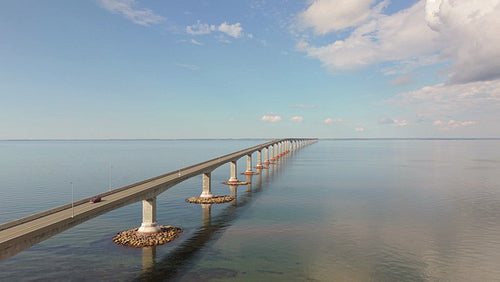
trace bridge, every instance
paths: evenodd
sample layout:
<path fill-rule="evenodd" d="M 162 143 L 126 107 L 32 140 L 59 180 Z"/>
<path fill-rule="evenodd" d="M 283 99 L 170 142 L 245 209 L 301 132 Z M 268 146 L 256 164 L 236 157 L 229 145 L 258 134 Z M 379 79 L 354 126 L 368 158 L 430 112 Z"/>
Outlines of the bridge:
<path fill-rule="evenodd" d="M 100 194 L 101 202 L 93 203 L 89 202 L 91 198 L 84 199 L 32 215 L 0 225 L 0 262 L 38 243 L 70 228 L 103 214 L 127 205 L 137 202 L 142 201 L 143 205 L 143 220 L 138 232 L 151 233 L 157 233 L 160 229 L 156 221 L 156 197 L 168 189 L 188 179 L 201 174 L 203 178 L 200 198 L 213 198 L 211 191 L 211 172 L 226 163 L 230 163 L 230 177 L 225 183 L 231 185 L 237 185 L 241 183 L 237 178 L 237 161 L 247 155 L 247 168 L 243 174 L 256 174 L 252 169 L 252 154 L 257 152 L 257 163 L 255 168 L 259 170 L 264 169 L 278 158 L 290 152 L 317 141 L 317 139 L 293 138 L 288 138 L 272 141 L 187 167 Z M 263 160 L 262 151 L 264 151 L 264 162 Z"/>

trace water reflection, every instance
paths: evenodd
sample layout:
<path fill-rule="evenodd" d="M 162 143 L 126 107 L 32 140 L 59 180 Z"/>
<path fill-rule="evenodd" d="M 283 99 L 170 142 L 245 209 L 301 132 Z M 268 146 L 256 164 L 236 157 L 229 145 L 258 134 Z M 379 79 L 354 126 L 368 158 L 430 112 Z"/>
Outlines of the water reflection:
<path fill-rule="evenodd" d="M 156 246 L 152 246 L 150 247 L 146 247 L 142 248 L 142 260 L 143 272 L 147 272 L 154 266 L 156 257 Z"/>
<path fill-rule="evenodd" d="M 211 210 L 212 204 L 201 204 L 202 210 L 202 224 L 203 228 L 209 228 L 210 226 L 211 214 Z"/>
<path fill-rule="evenodd" d="M 253 195 L 249 195 L 262 190 L 262 174 L 254 175 L 247 175 L 247 181 L 250 182 L 247 186 L 247 193 L 246 197 L 239 198 L 237 193 L 238 185 L 229 185 L 231 195 L 234 199 L 231 203 L 216 216 L 212 216 L 211 212 L 212 204 L 202 205 L 202 226 L 196 231 L 192 237 L 188 239 L 174 250 L 162 258 L 158 262 L 155 257 L 156 253 L 155 247 L 147 250 L 143 249 L 143 272 L 136 280 L 144 281 L 157 280 L 166 280 L 178 278 L 188 271 L 194 265 L 199 251 L 204 248 L 206 244 L 222 235 L 222 231 L 232 224 L 230 223 L 238 218 L 239 214 L 246 208 L 248 203 L 256 199 Z M 278 163 L 274 164 L 271 169 L 266 169 L 266 181 L 271 181 L 275 172 L 286 163 L 285 158 Z M 257 188 L 253 192 L 251 182 L 253 177 L 257 177 Z M 267 174 L 271 171 L 271 175 Z"/>
<path fill-rule="evenodd" d="M 231 205 L 236 207 L 237 205 L 237 191 L 238 185 L 229 185 L 230 191 L 230 196 L 234 199 L 231 201 Z"/>

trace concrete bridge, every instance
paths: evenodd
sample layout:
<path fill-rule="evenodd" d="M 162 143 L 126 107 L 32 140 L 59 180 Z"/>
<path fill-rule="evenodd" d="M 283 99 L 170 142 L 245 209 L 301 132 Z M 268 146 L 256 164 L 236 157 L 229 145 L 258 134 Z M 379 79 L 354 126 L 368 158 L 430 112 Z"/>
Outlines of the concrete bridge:
<path fill-rule="evenodd" d="M 102 201 L 97 203 L 89 203 L 90 198 L 84 199 L 0 225 L 0 262 L 48 238 L 86 221 L 108 212 L 139 201 L 143 201 L 143 220 L 138 232 L 150 233 L 159 232 L 159 227 L 156 221 L 156 196 L 179 183 L 201 174 L 203 178 L 202 191 L 200 197 L 205 198 L 211 198 L 211 172 L 226 163 L 230 163 L 230 175 L 226 184 L 233 185 L 240 183 L 237 177 L 237 161 L 247 155 L 247 168 L 243 174 L 254 174 L 252 163 L 252 154 L 257 152 L 257 160 L 256 169 L 264 169 L 277 159 L 290 152 L 317 141 L 318 139 L 288 138 L 272 141 L 236 152 L 152 178 L 100 194 Z"/>

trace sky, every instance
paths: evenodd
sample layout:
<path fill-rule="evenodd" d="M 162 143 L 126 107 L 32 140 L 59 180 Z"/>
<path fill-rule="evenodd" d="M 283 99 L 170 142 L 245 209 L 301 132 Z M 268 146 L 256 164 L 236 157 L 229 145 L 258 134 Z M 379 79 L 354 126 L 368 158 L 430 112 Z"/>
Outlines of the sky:
<path fill-rule="evenodd" d="M 255 0 L 221 1 L 86 0 L 78 1 L 56 0 L 0 0 L 0 139 L 152 139 L 205 138 L 274 138 L 297 137 L 338 138 L 499 138 L 500 132 L 500 0 L 381 0 Z"/>

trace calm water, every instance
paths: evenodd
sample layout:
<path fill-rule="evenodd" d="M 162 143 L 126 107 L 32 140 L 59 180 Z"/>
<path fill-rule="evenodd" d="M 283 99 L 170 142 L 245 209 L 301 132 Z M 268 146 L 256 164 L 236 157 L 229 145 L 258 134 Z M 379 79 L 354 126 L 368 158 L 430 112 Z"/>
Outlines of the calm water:
<path fill-rule="evenodd" d="M 212 173 L 212 192 L 218 195 L 237 194 L 237 201 L 204 209 L 198 205 L 185 203 L 184 199 L 201 193 L 201 176 L 193 178 L 170 189 L 158 197 L 158 223 L 182 227 L 185 231 L 174 242 L 152 249 L 136 249 L 113 245 L 111 239 L 117 232 L 139 226 L 141 221 L 141 203 L 133 204 L 96 218 L 51 238 L 0 263 L 0 281 L 37 280 L 83 280 L 102 281 L 164 279 L 184 281 L 214 280 L 219 281 L 305 281 L 500 281 L 500 140 L 322 140 L 284 158 L 260 175 L 252 177 L 252 185 L 232 189 L 220 183 L 229 178 L 229 164 L 219 168 Z M 75 189 L 75 200 L 109 190 L 109 177 L 114 188 L 262 143 L 266 140 L 191 140 L 181 141 L 0 141 L 0 224 L 71 201 L 71 181 Z M 246 169 L 246 159 L 242 158 L 238 163 L 240 173 Z"/>

